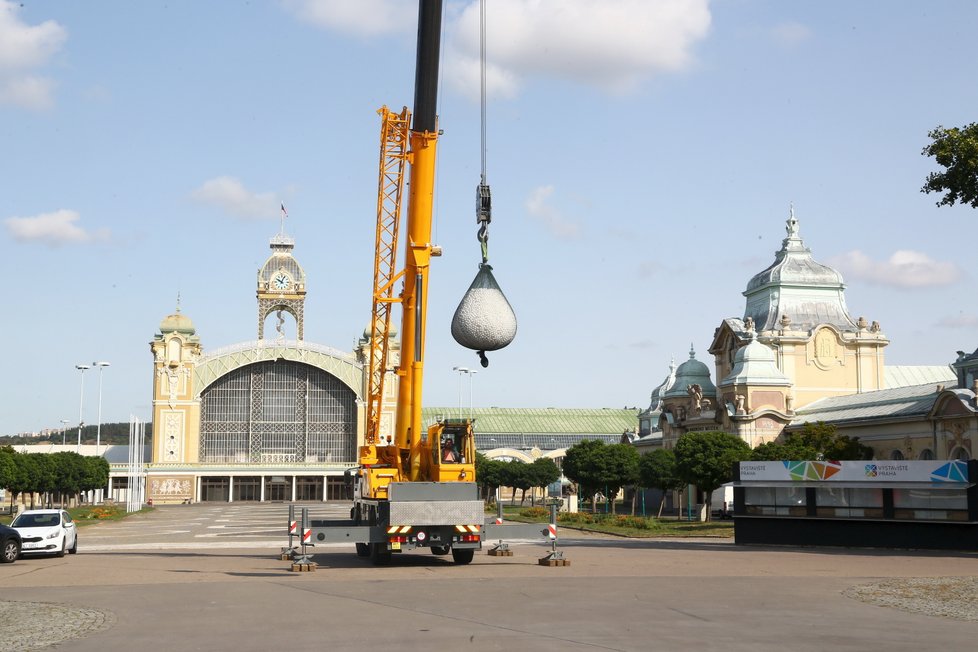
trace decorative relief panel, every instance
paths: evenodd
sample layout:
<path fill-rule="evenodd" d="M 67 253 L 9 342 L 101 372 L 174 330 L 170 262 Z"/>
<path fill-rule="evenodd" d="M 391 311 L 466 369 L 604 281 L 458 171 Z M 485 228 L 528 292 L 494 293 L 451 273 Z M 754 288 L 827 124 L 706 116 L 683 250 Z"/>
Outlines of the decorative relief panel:
<path fill-rule="evenodd" d="M 816 334 L 812 342 L 812 346 L 809 350 L 809 358 L 819 367 L 823 369 L 828 369 L 843 364 L 843 352 L 835 332 L 828 328 L 822 328 Z"/>
<path fill-rule="evenodd" d="M 176 411 L 165 411 L 162 413 L 163 419 L 163 462 L 182 462 L 182 458 L 184 427 L 184 416 L 182 412 Z"/>
<path fill-rule="evenodd" d="M 149 497 L 157 503 L 190 501 L 192 498 L 193 481 L 189 478 L 183 477 L 151 477 L 149 480 Z"/>

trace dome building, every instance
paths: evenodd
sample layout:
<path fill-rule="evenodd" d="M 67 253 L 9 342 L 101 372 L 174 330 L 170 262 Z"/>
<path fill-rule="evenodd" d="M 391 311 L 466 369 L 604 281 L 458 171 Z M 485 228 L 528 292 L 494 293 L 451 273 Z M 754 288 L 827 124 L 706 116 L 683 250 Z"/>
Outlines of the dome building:
<path fill-rule="evenodd" d="M 753 447 L 777 437 L 786 425 L 790 423 L 793 413 L 792 382 L 777 366 L 773 349 L 752 337 L 747 345 L 737 350 L 732 371 L 718 385 L 719 393 L 727 407 L 720 415 L 724 429 L 741 437 Z"/>
<path fill-rule="evenodd" d="M 726 318 L 716 331 L 709 350 L 714 357 L 718 378 L 726 379 L 734 370 L 737 352 L 755 340 L 773 350 L 774 364 L 791 384 L 793 407 L 797 409 L 825 397 L 873 391 L 885 387 L 883 350 L 889 343 L 878 322 L 851 318 L 845 302 L 845 285 L 839 272 L 815 261 L 799 235 L 799 223 L 792 208 L 786 224 L 787 235 L 772 264 L 750 280 L 743 294 L 746 300 L 743 318 Z M 736 392 L 726 389 L 720 397 L 728 412 L 736 413 Z"/>
<path fill-rule="evenodd" d="M 671 448 L 683 433 L 691 431 L 716 430 L 717 389 L 711 381 L 709 367 L 695 358 L 695 350 L 691 344 L 688 360 L 676 369 L 674 382 L 662 395 L 662 407 L 659 419 L 659 425 L 662 431 L 663 447 Z"/>
<path fill-rule="evenodd" d="M 692 358 L 677 369 L 674 382 L 661 395 L 658 420 L 662 430 L 661 445 L 670 449 L 685 431 L 719 430 L 737 435 L 753 447 L 821 421 L 833 425 L 839 434 L 856 438 L 873 448 L 876 459 L 971 459 L 978 448 L 978 352 L 968 355 L 960 351 L 954 365 L 885 366 L 884 351 L 889 343 L 878 322 L 852 317 L 845 302 L 845 285 L 841 273 L 816 261 L 800 236 L 799 222 L 791 209 L 786 225 L 786 235 L 772 265 L 751 277 L 743 294 L 745 301 L 743 316 L 726 318 L 715 331 L 710 349 L 718 382 L 714 389 L 706 365 Z M 643 415 L 652 414 L 652 405 Z M 659 443 L 648 437 L 651 446 Z"/>

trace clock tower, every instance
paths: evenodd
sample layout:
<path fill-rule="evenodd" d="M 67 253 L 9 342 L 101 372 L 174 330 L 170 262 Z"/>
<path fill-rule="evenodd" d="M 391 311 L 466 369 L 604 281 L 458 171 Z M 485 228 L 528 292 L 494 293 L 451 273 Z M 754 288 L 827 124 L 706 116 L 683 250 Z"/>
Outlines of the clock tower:
<path fill-rule="evenodd" d="M 296 321 L 296 340 L 303 340 L 304 322 L 304 301 L 306 293 L 305 272 L 293 256 L 294 240 L 282 231 L 270 240 L 271 255 L 258 272 L 257 283 L 258 319 L 258 339 L 265 339 L 264 330 L 265 321 L 269 314 L 275 312 L 278 320 L 276 327 L 279 339 L 284 339 L 282 312 L 288 312 Z"/>

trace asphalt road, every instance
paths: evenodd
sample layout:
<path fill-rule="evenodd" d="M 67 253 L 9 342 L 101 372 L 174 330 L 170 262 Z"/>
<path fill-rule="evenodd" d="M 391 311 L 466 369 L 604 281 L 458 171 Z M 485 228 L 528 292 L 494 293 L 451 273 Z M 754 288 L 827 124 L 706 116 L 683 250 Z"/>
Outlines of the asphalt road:
<path fill-rule="evenodd" d="M 662 650 L 773 651 L 971 649 L 978 634 L 978 623 L 878 607 L 843 596 L 845 589 L 884 578 L 978 576 L 978 557 L 971 554 L 742 547 L 727 541 L 693 540 L 641 541 L 578 535 L 562 530 L 560 544 L 571 566 L 543 568 L 536 561 L 548 551 L 545 545 L 514 545 L 514 557 L 491 557 L 482 552 L 467 566 L 456 566 L 448 559 L 418 552 L 397 556 L 389 567 L 375 567 L 356 557 L 348 545 L 314 549 L 317 571 L 296 574 L 277 556 L 286 539 L 287 505 L 169 506 L 117 523 L 102 523 L 80 529 L 79 554 L 62 558 L 26 558 L 0 568 L 0 650 L 36 650 L 48 641 L 64 651 L 169 650 L 358 650 L 395 647 L 406 650 Z M 316 518 L 343 515 L 349 508 L 312 506 Z"/>

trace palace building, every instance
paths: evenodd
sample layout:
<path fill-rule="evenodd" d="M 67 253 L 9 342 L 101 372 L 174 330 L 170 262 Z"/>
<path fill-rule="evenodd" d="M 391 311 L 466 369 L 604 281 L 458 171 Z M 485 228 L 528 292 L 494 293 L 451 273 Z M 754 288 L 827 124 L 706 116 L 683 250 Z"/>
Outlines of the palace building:
<path fill-rule="evenodd" d="M 748 281 L 743 316 L 724 319 L 715 331 L 708 351 L 713 357 L 713 371 L 690 350 L 689 359 L 677 367 L 672 364 L 668 378 L 652 392 L 650 407 L 641 413 L 638 445 L 642 450 L 660 446 L 671 448 L 683 433 L 717 429 L 739 436 L 754 447 L 819 420 L 835 425 L 839 434 L 857 437 L 872 448 L 877 459 L 968 459 L 973 457 L 978 436 L 978 383 L 978 351 L 968 356 L 961 352 L 953 365 L 885 367 L 884 350 L 890 343 L 878 322 L 852 316 L 845 302 L 845 285 L 839 272 L 816 261 L 800 236 L 799 225 L 792 208 L 786 224 L 787 235 L 772 264 Z"/>

